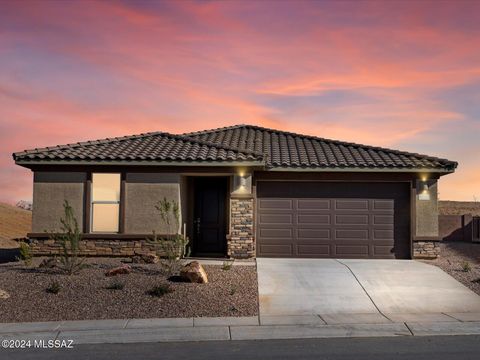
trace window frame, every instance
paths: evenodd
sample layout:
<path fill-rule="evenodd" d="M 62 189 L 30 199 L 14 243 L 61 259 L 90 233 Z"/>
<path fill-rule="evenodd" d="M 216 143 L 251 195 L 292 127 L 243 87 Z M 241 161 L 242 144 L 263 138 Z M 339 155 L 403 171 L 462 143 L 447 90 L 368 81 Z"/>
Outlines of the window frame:
<path fill-rule="evenodd" d="M 92 234 L 120 234 L 122 231 L 123 192 L 123 183 L 124 175 L 122 172 L 108 171 L 92 171 L 89 175 L 90 186 L 89 197 L 89 221 L 88 232 Z M 117 201 L 100 200 L 96 201 L 93 200 L 94 174 L 104 174 L 119 175 L 119 200 Z M 117 231 L 94 231 L 94 220 L 93 222 L 94 214 L 94 204 L 107 205 L 118 205 L 118 224 Z"/>

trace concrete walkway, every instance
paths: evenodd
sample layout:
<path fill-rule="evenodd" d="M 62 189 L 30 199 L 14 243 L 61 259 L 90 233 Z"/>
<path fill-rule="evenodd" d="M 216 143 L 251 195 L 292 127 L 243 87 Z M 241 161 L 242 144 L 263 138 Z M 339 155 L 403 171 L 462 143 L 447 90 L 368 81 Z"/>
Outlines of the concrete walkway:
<path fill-rule="evenodd" d="M 384 318 L 380 321 L 369 314 L 352 314 L 341 316 L 326 315 L 322 316 L 307 315 L 299 316 L 266 316 L 255 317 L 144 319 L 104 320 L 70 321 L 0 324 L 0 341 L 17 340 L 45 341 L 52 340 L 71 340 L 75 344 L 122 343 L 154 342 L 199 341 L 278 339 L 353 337 L 416 336 L 439 335 L 480 335 L 480 313 L 464 313 L 462 314 L 427 314 L 419 318 L 414 314 L 399 315 L 395 320 Z"/>
<path fill-rule="evenodd" d="M 437 267 L 416 261 L 406 260 L 351 260 L 319 259 L 275 259 L 257 258 L 257 265 L 259 289 L 260 316 L 291 315 L 320 315 L 324 318 L 335 317 L 348 319 L 350 314 L 361 314 L 366 319 L 380 323 L 387 318 L 403 321 L 409 321 L 425 318 L 441 317 L 448 321 L 449 317 L 441 313 L 480 313 L 480 297 Z M 406 316 L 397 314 L 416 314 Z"/>

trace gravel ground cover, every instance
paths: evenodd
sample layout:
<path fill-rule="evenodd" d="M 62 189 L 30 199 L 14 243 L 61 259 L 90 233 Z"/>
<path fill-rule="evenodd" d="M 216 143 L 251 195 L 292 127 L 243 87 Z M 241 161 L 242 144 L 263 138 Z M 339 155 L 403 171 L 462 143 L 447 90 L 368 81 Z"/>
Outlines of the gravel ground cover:
<path fill-rule="evenodd" d="M 480 243 L 454 242 L 445 242 L 440 244 L 441 250 L 441 256 L 434 260 L 425 260 L 425 262 L 439 267 L 479 295 L 480 295 Z"/>
<path fill-rule="evenodd" d="M 204 266 L 209 278 L 209 284 L 196 284 L 170 281 L 161 273 L 159 264 L 130 264 L 133 270 L 130 274 L 105 277 L 105 271 L 122 264 L 119 259 L 105 258 L 96 258 L 88 259 L 89 266 L 76 275 L 65 275 L 54 269 L 40 269 L 36 267 L 42 259 L 36 258 L 32 267 L 26 267 L 20 262 L 0 264 L 0 289 L 6 290 L 11 296 L 7 299 L 0 299 L 0 322 L 17 322 L 94 319 L 137 318 L 223 316 L 253 316 L 258 314 L 258 296 L 256 266 L 234 266 L 229 270 L 223 270 L 221 266 L 214 265 Z M 154 286 L 168 283 L 173 291 L 160 297 L 152 296 L 146 293 Z M 60 284 L 60 290 L 56 295 L 45 291 L 54 280 Z M 120 282 L 124 285 L 123 289 L 106 289 L 113 282 Z"/>

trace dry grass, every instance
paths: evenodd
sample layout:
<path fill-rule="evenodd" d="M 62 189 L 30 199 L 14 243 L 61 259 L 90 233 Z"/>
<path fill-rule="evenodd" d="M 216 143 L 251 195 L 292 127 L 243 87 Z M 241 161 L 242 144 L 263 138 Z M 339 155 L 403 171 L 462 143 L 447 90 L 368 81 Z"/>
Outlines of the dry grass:
<path fill-rule="evenodd" d="M 439 215 L 459 215 L 470 214 L 476 216 L 480 216 L 480 202 L 452 201 L 439 201 Z"/>
<path fill-rule="evenodd" d="M 19 246 L 15 241 L 12 241 L 12 239 L 25 237 L 27 233 L 31 231 L 31 221 L 32 216 L 30 211 L 24 210 L 8 204 L 0 203 L 0 248 L 11 248 Z"/>

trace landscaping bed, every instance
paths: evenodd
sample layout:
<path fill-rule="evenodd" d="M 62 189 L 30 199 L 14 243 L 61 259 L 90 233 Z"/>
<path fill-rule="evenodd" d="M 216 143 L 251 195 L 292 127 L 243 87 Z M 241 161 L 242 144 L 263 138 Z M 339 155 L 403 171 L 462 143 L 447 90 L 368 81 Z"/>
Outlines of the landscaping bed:
<path fill-rule="evenodd" d="M 442 242 L 440 245 L 440 257 L 434 260 L 425 260 L 424 262 L 437 266 L 446 272 L 476 293 L 480 296 L 480 243 L 454 242 Z"/>
<path fill-rule="evenodd" d="M 132 273 L 106 277 L 105 271 L 122 265 L 119 259 L 107 258 L 91 258 L 86 261 L 88 267 L 73 275 L 62 274 L 57 268 L 51 269 L 37 268 L 42 258 L 35 258 L 32 265 L 28 267 L 21 262 L 0 264 L 0 289 L 5 290 L 11 296 L 7 299 L 0 299 L 0 322 L 20 322 L 95 319 L 136 318 L 241 316 L 253 316 L 258 314 L 258 296 L 256 270 L 256 266 L 233 266 L 228 270 L 219 265 L 203 266 L 207 273 L 209 282 L 205 284 L 169 281 L 162 272 L 160 264 L 130 264 Z M 157 297 L 147 293 L 160 285 L 162 289 L 168 288 L 172 291 Z M 60 290 L 57 294 L 47 292 L 47 288 L 51 287 L 52 282 L 57 282 Z M 113 287 L 118 289 L 107 289 Z"/>

